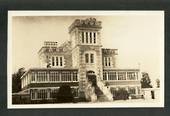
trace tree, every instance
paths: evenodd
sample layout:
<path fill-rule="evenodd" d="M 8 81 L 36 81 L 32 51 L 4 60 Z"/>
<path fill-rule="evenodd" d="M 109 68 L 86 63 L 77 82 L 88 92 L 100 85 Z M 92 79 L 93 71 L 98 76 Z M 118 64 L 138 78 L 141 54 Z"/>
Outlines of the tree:
<path fill-rule="evenodd" d="M 144 88 L 152 88 L 151 81 L 149 77 L 149 74 L 146 72 L 142 72 L 142 77 L 140 83 L 141 81 L 141 87 Z"/>
<path fill-rule="evenodd" d="M 156 87 L 159 88 L 160 86 L 160 80 L 158 79 L 156 79 Z"/>
<path fill-rule="evenodd" d="M 18 71 L 16 73 L 12 74 L 12 93 L 18 92 L 21 91 L 21 78 L 20 80 L 21 76 L 25 73 L 25 68 L 22 68 L 18 69 Z"/>
<path fill-rule="evenodd" d="M 58 93 L 57 94 L 57 100 L 60 104 L 61 103 L 73 102 L 74 99 L 73 94 L 69 85 L 62 85 L 59 89 Z"/>

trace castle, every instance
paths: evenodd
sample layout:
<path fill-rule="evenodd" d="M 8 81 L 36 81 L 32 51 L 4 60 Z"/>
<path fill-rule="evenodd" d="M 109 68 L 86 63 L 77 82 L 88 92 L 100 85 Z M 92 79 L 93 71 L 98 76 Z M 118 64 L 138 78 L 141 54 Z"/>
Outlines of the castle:
<path fill-rule="evenodd" d="M 27 71 L 21 78 L 21 83 L 22 92 L 27 93 L 30 97 L 31 100 L 35 100 L 54 99 L 52 94 L 56 94 L 61 85 L 69 85 L 71 88 L 75 98 L 89 99 L 101 100 L 105 100 L 112 101 L 115 90 L 123 89 L 127 90 L 130 95 L 140 95 L 141 88 L 140 79 L 140 69 L 119 69 L 116 65 L 116 55 L 118 55 L 118 49 L 110 49 L 102 48 L 101 37 L 102 22 L 97 20 L 94 18 L 88 18 L 86 19 L 77 19 L 73 22 L 69 28 L 70 39 L 61 45 L 59 46 L 57 42 L 45 41 L 43 47 L 38 51 L 38 55 L 40 63 L 40 68 L 32 68 Z"/>

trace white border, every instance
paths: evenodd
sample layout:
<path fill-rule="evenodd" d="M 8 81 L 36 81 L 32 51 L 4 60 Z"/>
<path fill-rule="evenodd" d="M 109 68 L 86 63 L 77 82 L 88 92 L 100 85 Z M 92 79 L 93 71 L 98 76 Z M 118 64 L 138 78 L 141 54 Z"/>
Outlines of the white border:
<path fill-rule="evenodd" d="M 132 108 L 151 107 L 164 107 L 164 86 L 161 86 L 160 91 L 160 102 L 152 103 L 136 103 L 138 104 L 130 103 L 125 103 L 127 102 L 121 103 L 115 103 L 117 102 L 111 103 L 94 103 L 68 104 L 43 104 L 23 105 L 12 105 L 12 79 L 11 77 L 12 73 L 12 69 L 11 64 L 12 66 L 12 60 L 11 55 L 12 57 L 12 50 L 11 52 L 12 46 L 12 27 L 11 29 L 12 23 L 12 17 L 15 16 L 89 16 L 93 15 L 98 16 L 124 15 L 141 15 L 150 14 L 148 15 L 156 14 L 158 13 L 162 15 L 163 21 L 164 19 L 164 11 L 8 11 L 8 53 L 7 62 L 8 66 L 7 71 L 8 76 L 7 77 L 7 88 L 8 92 L 7 93 L 7 97 L 8 105 L 7 105 L 9 109 L 14 109 L 37 108 L 130 108 L 128 107 Z M 161 76 L 164 77 L 164 39 L 162 39 L 163 40 L 160 40 L 160 44 L 162 45 L 160 49 L 161 55 L 160 54 L 161 59 L 160 63 L 161 63 L 160 69 L 161 73 Z M 164 85 L 164 78 L 160 78 L 160 85 Z M 161 33 L 165 33 L 164 32 L 164 29 L 162 30 L 163 32 Z M 163 36 L 162 38 L 164 38 L 164 34 L 163 34 Z M 164 26 L 164 21 L 163 24 Z"/>

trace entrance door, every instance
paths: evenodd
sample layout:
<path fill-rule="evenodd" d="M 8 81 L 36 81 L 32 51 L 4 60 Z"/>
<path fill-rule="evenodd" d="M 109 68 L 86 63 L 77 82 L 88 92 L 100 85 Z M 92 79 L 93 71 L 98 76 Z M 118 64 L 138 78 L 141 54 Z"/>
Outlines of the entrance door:
<path fill-rule="evenodd" d="M 92 71 L 88 71 L 87 73 L 87 77 L 88 81 L 92 83 L 92 86 L 96 86 L 97 85 L 96 76 L 94 72 Z"/>

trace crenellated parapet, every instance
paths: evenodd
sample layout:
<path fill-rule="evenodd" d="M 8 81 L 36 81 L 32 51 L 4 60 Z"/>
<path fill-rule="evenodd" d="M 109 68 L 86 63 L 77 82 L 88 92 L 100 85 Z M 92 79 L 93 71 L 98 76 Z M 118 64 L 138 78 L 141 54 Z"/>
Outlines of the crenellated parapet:
<path fill-rule="evenodd" d="M 103 22 L 99 21 L 98 21 L 94 18 L 89 18 L 85 19 L 77 19 L 73 22 L 69 28 L 69 33 L 74 29 L 77 27 L 90 28 L 97 28 L 101 29 L 102 28 L 101 23 Z"/>
<path fill-rule="evenodd" d="M 117 50 L 118 49 L 112 49 L 102 48 L 102 54 L 105 55 L 118 55 Z"/>

